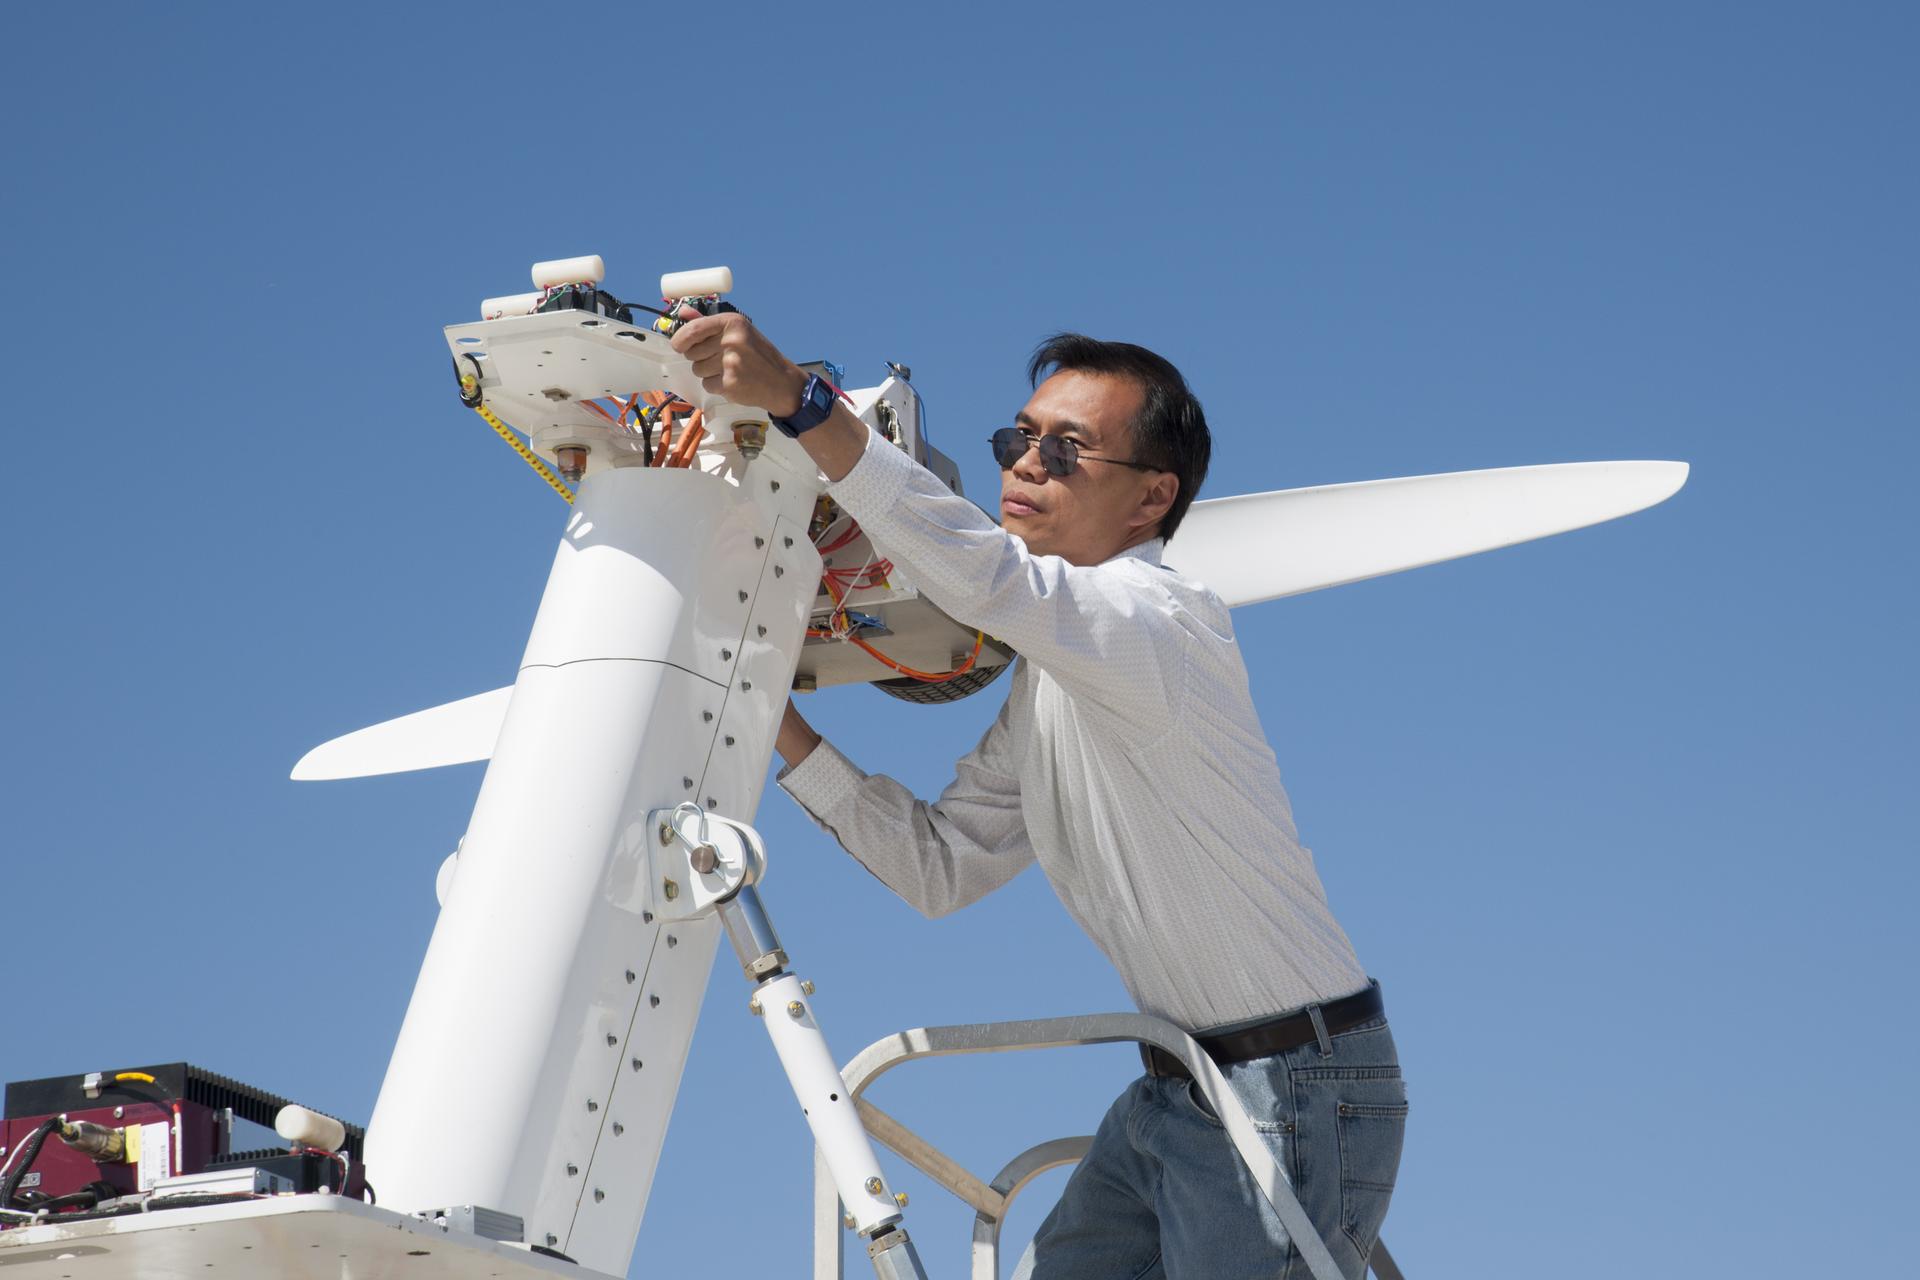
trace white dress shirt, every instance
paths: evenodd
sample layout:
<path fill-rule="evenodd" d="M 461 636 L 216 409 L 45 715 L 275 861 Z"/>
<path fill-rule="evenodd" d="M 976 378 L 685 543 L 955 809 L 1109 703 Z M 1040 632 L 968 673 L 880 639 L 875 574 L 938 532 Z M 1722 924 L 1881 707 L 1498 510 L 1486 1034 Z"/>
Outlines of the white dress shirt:
<path fill-rule="evenodd" d="M 866 774 L 826 742 L 779 776 L 781 784 L 844 847 L 907 902 L 932 917 L 983 897 L 1037 860 L 1071 915 L 1110 959 L 1140 1009 L 1195 1031 L 1255 1020 L 1360 990 L 1368 979 L 1329 908 L 1310 854 L 1298 840 L 1277 764 L 1261 730 L 1227 607 L 1208 588 L 1160 565 L 1161 540 L 1146 542 L 1094 567 L 1037 554 L 876 434 L 855 467 L 828 491 L 927 597 L 956 619 L 1006 642 L 1020 654 L 1004 709 L 936 802 L 926 804 L 888 776 Z"/>

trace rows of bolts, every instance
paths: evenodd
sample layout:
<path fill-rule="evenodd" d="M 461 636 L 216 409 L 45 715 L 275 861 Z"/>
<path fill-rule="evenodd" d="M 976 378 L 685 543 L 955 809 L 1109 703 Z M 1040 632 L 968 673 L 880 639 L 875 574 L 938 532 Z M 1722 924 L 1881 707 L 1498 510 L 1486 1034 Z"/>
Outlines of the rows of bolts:
<path fill-rule="evenodd" d="M 680 887 L 671 878 L 663 883 L 663 895 L 669 900 L 677 899 Z M 797 1020 L 805 1015 L 804 1005 L 798 1000 L 789 1002 L 787 1012 Z M 663 845 L 670 844 L 674 834 L 670 824 L 662 823 L 658 833 Z M 637 1072 L 643 1068 L 643 1060 L 637 1056 L 630 1058 L 630 1068 Z M 803 992 L 810 996 L 815 992 L 814 982 L 807 980 L 801 983 Z M 731 649 L 723 647 L 720 651 L 721 661 L 731 661 L 734 655 Z M 585 1109 L 591 1113 L 599 1111 L 598 1101 L 588 1098 Z M 612 1125 L 613 1136 L 622 1136 L 625 1127 L 616 1120 Z M 618 1037 L 610 1032 L 606 1038 L 609 1048 L 618 1048 Z M 692 790 L 695 782 L 690 776 L 682 776 L 683 789 Z M 757 1016 L 763 1011 L 759 1001 L 755 999 L 750 1002 L 750 1009 Z M 577 1164 L 567 1163 L 566 1170 L 568 1177 L 578 1176 Z M 604 1189 L 596 1188 L 592 1194 L 596 1203 L 604 1201 Z M 712 711 L 702 711 L 702 723 L 711 723 L 715 717 Z M 731 747 L 737 744 L 735 735 L 724 735 L 724 746 Z M 637 980 L 637 974 L 629 968 L 624 975 L 629 985 Z M 546 1232 L 545 1238 L 549 1248 L 557 1243 L 557 1236 Z M 750 600 L 750 592 L 742 590 L 737 593 L 741 604 Z M 658 1007 L 660 1001 L 658 995 L 648 995 L 649 1007 Z M 741 680 L 740 687 L 743 692 L 752 690 L 751 680 Z M 756 625 L 758 638 L 764 638 L 767 633 L 766 625 Z M 677 936 L 669 934 L 666 941 L 669 948 L 677 946 Z M 707 808 L 718 809 L 718 801 L 713 797 L 707 797 Z M 756 549 L 764 548 L 765 539 L 757 535 L 754 540 Z M 785 536 L 782 544 L 789 549 L 793 546 L 793 537 Z M 775 564 L 774 571 L 776 577 L 784 576 L 784 568 Z M 645 912 L 642 918 L 649 924 L 653 919 L 652 912 Z M 868 1189 L 879 1195 L 878 1179 Z M 906 1202 L 904 1192 L 895 1197 L 903 1206 Z M 777 481 L 771 483 L 771 489 L 777 493 L 779 486 Z M 849 1216 L 849 1228 L 854 1224 Z"/>

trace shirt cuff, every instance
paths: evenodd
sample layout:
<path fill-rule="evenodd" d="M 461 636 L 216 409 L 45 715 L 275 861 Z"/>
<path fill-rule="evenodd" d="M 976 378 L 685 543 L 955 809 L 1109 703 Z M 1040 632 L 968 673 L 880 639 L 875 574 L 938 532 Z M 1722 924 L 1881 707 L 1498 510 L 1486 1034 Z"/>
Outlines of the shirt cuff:
<path fill-rule="evenodd" d="M 917 466 L 906 453 L 869 428 L 868 438 L 861 456 L 850 470 L 838 480 L 827 485 L 827 491 L 838 503 L 860 519 L 863 513 L 887 512 L 903 496 Z"/>
<path fill-rule="evenodd" d="M 851 799 L 868 776 L 823 738 L 803 760 L 780 771 L 776 776 L 777 783 L 817 819 L 824 819 Z"/>

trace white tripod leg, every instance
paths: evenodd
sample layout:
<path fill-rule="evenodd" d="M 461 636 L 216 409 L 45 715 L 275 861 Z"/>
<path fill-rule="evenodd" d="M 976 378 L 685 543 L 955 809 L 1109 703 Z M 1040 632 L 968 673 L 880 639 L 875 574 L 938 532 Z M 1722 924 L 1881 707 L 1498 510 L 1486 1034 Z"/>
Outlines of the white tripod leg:
<path fill-rule="evenodd" d="M 856 1230 L 868 1239 L 868 1252 L 880 1280 L 925 1280 L 925 1273 L 912 1242 L 901 1226 L 900 1207 L 886 1186 L 872 1146 L 809 1001 L 813 985 L 784 970 L 786 959 L 754 886 L 746 885 L 717 908 L 745 974 L 758 980 L 750 1007 L 762 1020 Z"/>
<path fill-rule="evenodd" d="M 686 918 L 717 914 L 747 979 L 755 984 L 750 1010 L 761 1017 L 854 1228 L 868 1240 L 868 1251 L 880 1280 L 925 1280 L 924 1269 L 901 1223 L 900 1203 L 888 1189 L 869 1138 L 811 1006 L 812 985 L 787 970 L 789 962 L 755 886 L 765 867 L 764 845 L 753 828 L 689 804 L 648 816 L 660 839 L 654 849 L 656 880 L 675 885 L 667 910 Z"/>

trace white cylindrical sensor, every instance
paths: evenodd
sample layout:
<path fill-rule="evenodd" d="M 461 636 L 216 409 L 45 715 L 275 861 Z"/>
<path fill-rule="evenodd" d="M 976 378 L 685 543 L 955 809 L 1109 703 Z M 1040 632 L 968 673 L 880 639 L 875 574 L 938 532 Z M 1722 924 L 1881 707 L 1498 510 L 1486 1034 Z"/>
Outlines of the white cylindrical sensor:
<path fill-rule="evenodd" d="M 733 278 L 730 268 L 722 266 L 710 268 L 669 273 L 661 276 L 661 296 L 665 299 L 674 299 L 724 294 L 733 290 Z"/>
<path fill-rule="evenodd" d="M 346 1139 L 345 1127 L 340 1121 L 296 1104 L 290 1104 L 279 1111 L 276 1117 L 275 1128 L 277 1133 L 291 1143 L 337 1152 Z"/>
<path fill-rule="evenodd" d="M 606 278 L 604 260 L 598 254 L 536 263 L 530 275 L 535 286 L 544 289 L 563 284 L 598 283 Z"/>
<path fill-rule="evenodd" d="M 481 303 L 482 320 L 492 320 L 504 317 L 533 314 L 543 295 L 538 291 L 486 299 Z"/>

